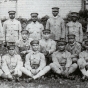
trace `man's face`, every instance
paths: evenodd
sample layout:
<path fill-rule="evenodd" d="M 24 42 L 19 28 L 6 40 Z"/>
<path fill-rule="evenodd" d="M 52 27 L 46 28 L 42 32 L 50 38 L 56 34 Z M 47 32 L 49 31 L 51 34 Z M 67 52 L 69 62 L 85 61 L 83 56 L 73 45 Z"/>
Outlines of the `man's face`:
<path fill-rule="evenodd" d="M 51 34 L 47 33 L 44 33 L 43 35 L 44 39 L 47 39 L 45 40 L 49 39 Z"/>
<path fill-rule="evenodd" d="M 9 14 L 10 19 L 14 19 L 15 18 L 15 14 Z"/>
<path fill-rule="evenodd" d="M 27 25 L 24 21 L 22 24 L 22 27 L 23 29 L 26 28 L 26 24 Z"/>
<path fill-rule="evenodd" d="M 58 48 L 59 51 L 64 51 L 65 49 L 65 45 L 59 45 Z"/>
<path fill-rule="evenodd" d="M 22 34 L 22 39 L 24 39 L 24 40 L 28 38 L 28 34 L 26 33 L 22 33 L 21 36 Z"/>
<path fill-rule="evenodd" d="M 59 11 L 52 11 L 53 16 L 56 17 L 58 15 Z"/>
<path fill-rule="evenodd" d="M 38 16 L 31 16 L 32 21 L 35 22 L 38 20 Z"/>
<path fill-rule="evenodd" d="M 33 51 L 38 51 L 39 47 L 39 44 L 33 44 L 32 47 Z"/>
<path fill-rule="evenodd" d="M 77 21 L 77 17 L 72 17 L 72 21 L 75 22 Z"/>
<path fill-rule="evenodd" d="M 11 56 L 13 56 L 15 54 L 15 50 L 13 49 L 11 49 L 8 51 Z"/>
<path fill-rule="evenodd" d="M 75 38 L 69 38 L 68 40 L 70 44 L 73 44 L 75 40 Z"/>

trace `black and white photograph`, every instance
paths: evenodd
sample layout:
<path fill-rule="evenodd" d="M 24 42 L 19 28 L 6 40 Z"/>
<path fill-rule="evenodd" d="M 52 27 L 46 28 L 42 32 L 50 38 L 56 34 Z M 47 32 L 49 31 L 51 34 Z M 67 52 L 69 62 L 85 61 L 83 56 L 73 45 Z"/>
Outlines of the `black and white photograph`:
<path fill-rule="evenodd" d="M 88 88 L 88 0 L 0 0 L 0 88 Z"/>

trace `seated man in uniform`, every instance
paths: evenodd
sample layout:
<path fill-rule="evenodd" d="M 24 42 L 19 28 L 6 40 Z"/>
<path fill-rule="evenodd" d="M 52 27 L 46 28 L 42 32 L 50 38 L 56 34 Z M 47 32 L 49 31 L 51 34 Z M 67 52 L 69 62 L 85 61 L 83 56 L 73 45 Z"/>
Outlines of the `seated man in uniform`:
<path fill-rule="evenodd" d="M 81 45 L 77 42 L 75 40 L 75 35 L 73 34 L 69 34 L 68 37 L 68 44 L 66 46 L 66 50 L 71 53 L 72 64 L 71 67 L 72 65 L 72 70 L 70 70 L 71 72 L 69 73 L 71 73 L 75 72 L 78 67 L 77 63 L 79 56 L 80 51 L 81 53 Z"/>
<path fill-rule="evenodd" d="M 32 51 L 28 54 L 26 55 L 25 66 L 26 67 L 22 67 L 21 70 L 23 73 L 30 77 L 32 77 L 27 80 L 30 81 L 34 79 L 34 80 L 42 76 L 43 75 L 44 75 L 50 70 L 50 66 L 46 66 L 46 62 L 44 54 L 40 53 L 39 50 L 39 41 L 37 40 L 33 40 L 32 42 L 31 40 Z"/>
<path fill-rule="evenodd" d="M 29 37 L 29 31 L 27 30 L 22 30 L 21 33 L 22 39 L 21 39 L 16 42 L 16 47 L 17 45 L 16 49 L 17 51 L 21 56 L 24 63 L 25 61 L 24 62 L 25 58 L 25 57 L 28 52 L 29 54 L 30 48 L 30 42 L 34 39 L 30 38 Z"/>
<path fill-rule="evenodd" d="M 51 55 L 56 49 L 56 42 L 54 40 L 50 39 L 51 33 L 51 31 L 49 29 L 45 30 L 47 29 L 43 30 L 43 39 L 40 40 L 40 52 L 42 52 L 45 56 L 47 65 L 51 63 L 52 59 L 51 61 Z"/>
<path fill-rule="evenodd" d="M 83 76 L 82 79 L 85 80 L 85 78 L 88 78 L 88 39 L 86 40 L 85 41 L 84 45 L 85 43 L 84 47 L 85 45 L 86 50 L 80 53 L 79 56 L 78 64 L 79 68 L 82 73 Z"/>
<path fill-rule="evenodd" d="M 71 53 L 66 50 L 65 51 L 66 42 L 65 41 L 61 41 L 61 40 L 57 42 L 57 48 L 58 50 L 52 54 L 52 60 L 54 62 L 50 64 L 50 66 L 53 71 L 61 76 L 66 77 L 66 78 L 69 77 L 72 63 L 71 54 Z"/>
<path fill-rule="evenodd" d="M 2 69 L 4 73 L 4 78 L 8 79 L 9 80 L 14 80 L 12 79 L 19 80 L 19 77 L 23 76 L 22 75 L 22 73 L 20 69 L 23 65 L 23 63 L 21 59 L 20 55 L 16 54 L 15 51 L 15 45 L 11 45 L 11 43 L 8 47 L 8 53 L 2 57 Z"/>

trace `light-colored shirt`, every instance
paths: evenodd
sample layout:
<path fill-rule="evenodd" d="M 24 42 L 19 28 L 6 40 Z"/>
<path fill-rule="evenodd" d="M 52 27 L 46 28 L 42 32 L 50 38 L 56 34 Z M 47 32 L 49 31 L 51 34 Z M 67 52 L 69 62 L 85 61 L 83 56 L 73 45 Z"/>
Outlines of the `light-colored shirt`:
<path fill-rule="evenodd" d="M 37 64 L 35 65 L 39 65 L 38 69 L 41 70 L 46 66 L 46 63 L 44 54 L 41 53 L 37 51 L 38 52 L 31 51 L 30 53 L 26 55 L 25 67 L 29 70 L 33 69 L 32 68 L 32 65 Z"/>
<path fill-rule="evenodd" d="M 42 37 L 42 30 L 44 30 L 44 29 L 43 25 L 36 21 L 35 23 L 33 22 L 29 23 L 26 28 L 26 30 L 28 30 L 30 35 L 29 36 L 29 37 L 34 39 L 35 40 L 40 40 Z"/>
<path fill-rule="evenodd" d="M 5 73 L 6 74 L 8 75 L 9 74 L 13 71 L 17 69 L 20 69 L 23 65 L 22 59 L 21 59 L 20 55 L 16 55 L 10 56 L 8 53 L 6 56 L 5 54 L 2 58 L 2 69 Z"/>
<path fill-rule="evenodd" d="M 61 52 L 57 51 L 53 53 L 52 57 L 52 61 L 59 65 L 60 67 L 62 63 L 63 65 L 64 63 L 65 67 L 70 67 L 72 63 L 71 57 L 71 53 L 67 51 Z"/>
<path fill-rule="evenodd" d="M 22 31 L 21 26 L 21 25 L 20 21 L 19 21 L 15 19 L 11 20 L 12 19 L 9 19 L 5 21 L 3 25 L 4 35 L 5 36 L 6 34 L 6 38 L 8 41 L 8 37 L 9 37 L 13 36 L 15 39 L 16 40 L 20 39 L 21 35 L 21 29 Z"/>
<path fill-rule="evenodd" d="M 54 40 L 50 39 L 49 39 L 46 41 L 45 39 L 41 39 L 39 42 L 41 52 L 42 51 L 49 51 L 49 54 L 53 53 L 56 49 L 56 42 Z"/>

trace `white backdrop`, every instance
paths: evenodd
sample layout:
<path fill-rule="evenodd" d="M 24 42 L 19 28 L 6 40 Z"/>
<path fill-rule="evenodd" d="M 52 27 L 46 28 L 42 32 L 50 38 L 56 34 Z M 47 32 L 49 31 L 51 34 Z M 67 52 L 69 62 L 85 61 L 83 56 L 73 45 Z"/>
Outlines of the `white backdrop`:
<path fill-rule="evenodd" d="M 51 9 L 53 6 L 57 6 L 60 7 L 60 15 L 63 17 L 65 17 L 68 12 L 71 11 L 77 11 L 78 12 L 81 8 L 82 7 L 81 4 L 82 6 L 81 0 L 18 0 L 17 9 L 17 13 L 18 11 L 17 16 L 20 16 L 30 18 L 30 13 L 33 12 L 38 12 L 39 14 L 40 19 L 41 17 L 47 15 L 51 16 Z"/>
<path fill-rule="evenodd" d="M 6 2 L 0 3 L 0 18 L 7 17 L 8 17 L 8 11 L 9 9 L 13 9 L 17 10 L 17 16 L 16 14 L 17 17 L 21 16 L 26 18 L 30 18 L 30 13 L 33 12 L 38 12 L 39 14 L 40 19 L 42 16 L 48 15 L 51 16 L 51 9 L 53 6 L 57 6 L 60 7 L 60 15 L 63 17 L 65 17 L 68 12 L 71 11 L 77 11 L 77 12 L 81 9 L 82 5 L 81 7 L 82 3 L 81 0 L 17 0 L 17 4 L 15 1 L 12 1 L 12 2 L 8 0 L 8 2 Z"/>

